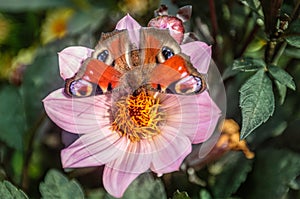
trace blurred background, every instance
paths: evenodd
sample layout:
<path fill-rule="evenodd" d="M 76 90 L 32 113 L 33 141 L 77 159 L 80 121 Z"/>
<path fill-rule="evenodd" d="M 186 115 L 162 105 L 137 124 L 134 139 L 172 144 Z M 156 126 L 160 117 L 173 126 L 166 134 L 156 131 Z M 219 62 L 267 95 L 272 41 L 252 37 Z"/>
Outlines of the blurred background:
<path fill-rule="evenodd" d="M 204 199 L 227 198 L 255 199 L 260 198 L 269 199 L 293 199 L 300 198 L 300 130 L 300 98 L 299 93 L 300 81 L 300 43 L 299 0 L 260 0 L 130 0 L 12 0 L 8 1 L 0 0 L 0 179 L 2 183 L 0 187 L 0 196 L 5 196 L 5 191 L 17 186 L 18 191 L 10 191 L 10 194 L 19 193 L 14 198 L 22 198 L 26 195 L 30 198 L 111 198 L 102 187 L 101 178 L 102 168 L 87 168 L 63 171 L 60 161 L 60 151 L 64 146 L 61 140 L 61 129 L 49 120 L 44 111 L 42 100 L 51 92 L 65 85 L 60 77 L 58 67 L 58 52 L 68 46 L 79 45 L 94 48 L 102 32 L 111 32 L 118 21 L 128 12 L 143 26 L 147 26 L 148 21 L 154 17 L 154 11 L 162 4 L 168 5 L 170 15 L 175 15 L 179 7 L 193 5 L 192 17 L 185 25 L 186 31 L 194 32 L 200 40 L 213 46 L 213 59 L 223 77 L 227 98 L 227 111 L 225 124 L 219 141 L 206 158 L 199 160 L 192 154 L 186 160 L 181 171 L 165 175 L 161 178 L 152 177 L 148 179 L 142 176 L 131 185 L 123 198 L 194 198 Z M 296 90 L 289 89 L 271 78 L 273 83 L 272 91 L 275 97 L 275 110 L 271 117 L 242 141 L 239 140 L 242 117 L 239 103 L 241 86 L 255 73 L 247 67 L 255 67 L 252 60 L 262 60 L 269 64 L 274 64 L 289 73 L 294 79 Z M 234 64 L 240 66 L 242 58 L 246 58 L 247 66 L 241 70 L 233 70 Z"/>

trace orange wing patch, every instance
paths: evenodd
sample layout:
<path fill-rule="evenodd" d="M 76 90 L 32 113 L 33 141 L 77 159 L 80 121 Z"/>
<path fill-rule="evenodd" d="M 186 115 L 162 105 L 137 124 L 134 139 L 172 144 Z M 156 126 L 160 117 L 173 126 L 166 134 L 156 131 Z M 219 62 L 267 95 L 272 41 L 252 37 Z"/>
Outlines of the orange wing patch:
<path fill-rule="evenodd" d="M 84 80 L 97 84 L 101 88 L 103 92 L 106 92 L 109 86 L 110 86 L 112 90 L 114 88 L 118 85 L 120 77 L 121 77 L 121 73 L 111 66 L 109 66 L 102 62 L 97 60 L 98 59 L 89 59 L 86 65 L 84 73 L 82 77 Z"/>
<path fill-rule="evenodd" d="M 169 85 L 173 83 L 176 80 L 182 79 L 182 78 L 187 76 L 188 72 L 185 63 L 187 62 L 181 57 L 182 56 L 176 55 L 167 60 L 162 64 L 158 64 L 153 70 L 150 76 L 150 81 L 152 88 L 156 88 L 160 86 L 163 91 L 165 91 Z"/>

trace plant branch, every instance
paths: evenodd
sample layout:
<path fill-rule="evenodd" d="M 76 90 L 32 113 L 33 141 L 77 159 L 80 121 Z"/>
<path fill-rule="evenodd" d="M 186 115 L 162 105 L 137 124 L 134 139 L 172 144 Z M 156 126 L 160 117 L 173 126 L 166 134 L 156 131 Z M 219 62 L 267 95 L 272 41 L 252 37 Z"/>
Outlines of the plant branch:
<path fill-rule="evenodd" d="M 218 30 L 218 26 L 216 14 L 215 5 L 214 0 L 209 0 L 209 6 L 210 14 L 210 18 L 212 26 L 212 35 L 216 43 L 216 38 Z"/>
<path fill-rule="evenodd" d="M 213 50 L 213 56 L 214 60 L 218 66 L 218 67 L 221 73 L 223 69 L 223 64 L 221 63 L 219 53 L 220 55 L 220 51 L 217 40 L 218 30 L 218 25 L 216 11 L 215 4 L 214 0 L 207 0 L 209 1 L 210 19 L 212 27 L 212 36 L 214 41 Z"/>
<path fill-rule="evenodd" d="M 292 22 L 298 18 L 300 14 L 300 1 L 298 1 L 292 13 L 291 17 L 291 21 L 289 22 Z"/>
<path fill-rule="evenodd" d="M 296 36 L 299 34 L 297 33 L 286 33 L 282 32 L 279 37 L 279 32 L 273 32 L 273 33 L 269 35 L 270 39 L 269 43 L 268 41 L 267 47 L 265 53 L 265 60 L 267 64 L 271 64 L 269 63 L 275 64 L 277 63 L 285 48 L 287 44 L 286 43 L 284 40 L 284 37 L 291 36 Z M 291 23 L 297 19 L 299 19 L 298 18 L 300 14 L 300 1 L 298 1 L 291 15 L 291 17 L 289 23 Z M 285 30 L 284 28 L 283 32 Z"/>

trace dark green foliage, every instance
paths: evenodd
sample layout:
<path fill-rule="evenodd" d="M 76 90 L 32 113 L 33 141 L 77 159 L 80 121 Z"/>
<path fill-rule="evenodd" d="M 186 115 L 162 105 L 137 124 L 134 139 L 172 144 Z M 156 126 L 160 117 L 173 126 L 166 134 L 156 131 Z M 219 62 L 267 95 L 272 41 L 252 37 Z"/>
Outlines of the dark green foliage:
<path fill-rule="evenodd" d="M 247 160 L 241 153 L 234 153 L 232 154 L 228 154 L 225 159 L 221 159 L 220 163 L 216 163 L 222 165 L 222 172 L 214 177 L 213 179 L 213 183 L 212 187 L 213 191 L 213 198 L 225 198 L 230 196 L 237 191 L 237 190 L 241 185 L 247 178 L 248 173 L 251 171 L 252 167 L 252 162 L 251 160 Z"/>
<path fill-rule="evenodd" d="M 44 181 L 40 185 L 40 191 L 43 199 L 63 199 L 68 198 L 81 199 L 85 198 L 82 190 L 80 186 L 76 181 L 72 180 L 68 180 L 66 176 L 55 170 L 50 170 L 47 174 Z"/>
<path fill-rule="evenodd" d="M 28 198 L 25 193 L 17 188 L 9 182 L 7 181 L 2 181 L 4 182 L 0 182 L 0 198 L 11 199 L 28 199 Z"/>
<path fill-rule="evenodd" d="M 292 152 L 288 150 L 281 150 L 269 148 L 262 151 L 257 156 L 250 179 L 250 184 L 247 186 L 252 187 L 246 198 L 251 199 L 262 198 L 266 199 L 283 198 L 287 193 L 292 186 L 293 183 L 296 183 L 296 178 L 300 173 L 300 155 L 296 153 Z"/>
<path fill-rule="evenodd" d="M 23 137 L 27 128 L 25 117 L 25 114 L 20 92 L 18 88 L 14 86 L 9 85 L 9 86 L 5 85 L 0 91 L 0 97 L 1 101 L 0 106 L 0 115 L 2 116 L 0 120 L 0 139 L 4 142 L 10 147 L 14 148 L 18 150 L 23 150 Z"/>
<path fill-rule="evenodd" d="M 57 53 L 69 46 L 79 45 L 94 48 L 102 32 L 112 31 L 120 18 L 129 13 L 143 26 L 147 25 L 149 19 L 153 17 L 153 7 L 157 7 L 159 3 L 167 4 L 171 14 L 176 14 L 177 8 L 189 4 L 193 6 L 192 18 L 185 25 L 187 31 L 195 32 L 200 40 L 212 45 L 212 57 L 222 75 L 227 93 L 227 118 L 231 118 L 240 124 L 241 139 L 247 139 L 248 146 L 255 154 L 255 159 L 247 160 L 241 152 L 231 151 L 222 155 L 216 154 L 205 165 L 195 156 L 193 170 L 184 164 L 181 171 L 158 178 L 150 173 L 143 174 L 134 181 L 125 192 L 123 199 L 261 199 L 293 199 L 300 198 L 300 146 L 299 126 L 300 116 L 300 23 L 299 19 L 300 1 L 265 0 L 207 1 L 190 0 L 136 1 L 121 0 L 117 1 L 103 0 L 0 0 L 0 19 L 5 18 L 10 23 L 9 36 L 4 40 L 0 40 L 0 195 L 0 199 L 25 199 L 29 198 L 60 199 L 112 199 L 101 183 L 103 168 L 72 169 L 66 175 L 62 174 L 59 154 L 62 147 L 61 130 L 46 117 L 42 101 L 49 93 L 65 85 L 59 73 Z M 42 27 L 49 12 L 64 7 L 73 9 L 74 14 L 67 23 L 67 33 L 64 37 L 42 45 L 41 37 Z M 16 57 L 23 49 L 35 49 L 32 62 L 23 62 L 24 58 Z M 217 94 L 213 82 L 208 86 L 210 94 Z M 145 13 L 136 12 L 147 2 Z M 0 21 L 0 37 L 6 28 Z M 21 79 L 17 84 L 14 80 L 15 76 Z M 207 79 L 214 79 L 211 73 Z"/>

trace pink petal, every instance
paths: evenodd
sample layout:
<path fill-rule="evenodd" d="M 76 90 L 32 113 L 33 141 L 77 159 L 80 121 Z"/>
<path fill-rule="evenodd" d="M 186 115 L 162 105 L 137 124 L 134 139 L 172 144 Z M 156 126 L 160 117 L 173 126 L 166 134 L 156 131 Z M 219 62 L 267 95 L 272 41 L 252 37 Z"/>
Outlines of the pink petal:
<path fill-rule="evenodd" d="M 192 143 L 195 144 L 201 143 L 203 142 L 210 138 L 212 134 L 217 126 L 217 124 L 221 115 L 221 112 L 219 108 L 215 103 L 210 97 L 208 93 L 209 92 L 204 92 L 199 95 L 197 95 L 197 102 L 201 111 L 198 119 L 199 123 L 199 124 L 196 136 L 195 134 Z"/>
<path fill-rule="evenodd" d="M 109 95 L 101 95 L 92 97 L 84 98 L 76 98 L 66 97 L 62 88 L 53 92 L 46 97 L 43 101 L 46 112 L 53 122 L 55 122 L 58 126 L 67 131 L 78 134 L 83 134 L 97 132 L 105 126 L 107 126 L 110 122 L 110 115 L 108 111 L 111 103 L 111 99 Z"/>
<path fill-rule="evenodd" d="M 191 143 L 189 139 L 181 132 L 177 129 L 169 126 L 164 126 L 160 135 L 154 137 L 152 142 L 149 142 L 152 146 L 154 152 L 152 161 L 151 170 L 159 174 L 172 172 L 178 170 L 181 164 L 184 159 L 191 151 Z"/>
<path fill-rule="evenodd" d="M 124 172 L 137 173 L 142 173 L 149 169 L 151 160 L 152 158 L 152 151 L 151 147 L 149 143 L 150 141 L 146 139 L 145 140 L 141 140 L 138 142 L 131 142 L 128 138 L 124 137 L 122 137 L 124 143 L 127 143 L 126 146 L 121 149 L 125 152 L 117 159 L 111 162 L 106 164 L 107 167 L 110 167 L 116 170 L 119 170 Z"/>
<path fill-rule="evenodd" d="M 93 166 L 99 166 L 107 163 L 114 160 L 120 156 L 124 153 L 122 149 L 126 147 L 126 143 L 121 140 L 117 132 L 112 132 L 109 127 L 105 127 L 97 132 L 83 135 L 79 138 L 72 144 L 68 147 L 62 150 L 61 154 L 62 164 L 64 168 L 88 167 Z"/>
<path fill-rule="evenodd" d="M 139 175 L 139 173 L 133 173 L 120 171 L 109 167 L 105 166 L 103 176 L 103 184 L 108 193 L 113 196 L 118 198 L 122 197 L 125 191 L 134 179 L 136 179 Z"/>
<path fill-rule="evenodd" d="M 132 18 L 128 13 L 127 15 L 120 20 L 119 21 L 116 26 L 116 29 L 119 30 L 128 30 L 129 36 L 132 43 L 134 43 L 138 48 L 139 44 L 140 36 L 139 31 L 141 27 L 137 21 Z"/>
<path fill-rule="evenodd" d="M 210 97 L 207 91 L 203 92 L 203 93 L 196 95 L 185 96 L 181 95 L 176 96 L 172 95 L 165 95 L 167 96 L 162 102 L 166 111 L 168 116 L 167 121 L 167 125 L 171 126 L 178 129 L 181 132 L 188 136 L 192 143 L 195 144 L 203 142 L 207 140 L 211 136 L 215 129 L 218 121 L 220 117 L 220 110 Z"/>
<path fill-rule="evenodd" d="M 128 139 L 126 137 L 122 137 L 123 143 L 127 143 L 125 148 L 123 146 L 124 153 L 116 159 L 111 162 L 107 163 L 105 167 L 103 179 L 104 186 L 108 192 L 112 195 L 116 197 L 121 197 L 126 189 L 129 185 L 139 174 L 143 173 L 149 169 L 152 158 L 152 153 L 149 142 L 152 140 L 142 140 L 138 142 L 132 142 Z"/>
<path fill-rule="evenodd" d="M 123 29 L 132 30 L 136 30 L 141 28 L 141 27 L 138 22 L 134 19 L 128 14 L 120 20 L 119 21 L 116 26 L 116 29 L 119 30 L 125 30 Z"/>
<path fill-rule="evenodd" d="M 59 62 L 60 74 L 63 79 L 65 79 L 73 77 L 80 67 L 82 63 L 86 58 L 90 57 L 93 50 L 85 47 L 79 46 L 72 46 L 66 48 L 60 52 L 58 53 L 59 57 Z"/>
<path fill-rule="evenodd" d="M 189 56 L 190 56 L 191 63 L 192 63 L 195 68 L 197 68 L 198 72 L 203 73 L 203 74 L 207 73 L 211 59 L 211 46 L 208 46 L 206 43 L 198 41 L 194 41 L 196 42 L 191 42 L 181 45 L 182 52 Z"/>

